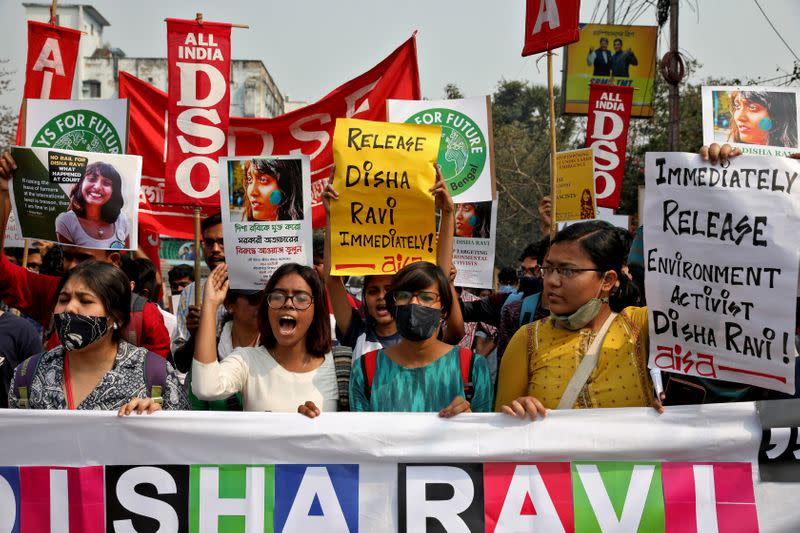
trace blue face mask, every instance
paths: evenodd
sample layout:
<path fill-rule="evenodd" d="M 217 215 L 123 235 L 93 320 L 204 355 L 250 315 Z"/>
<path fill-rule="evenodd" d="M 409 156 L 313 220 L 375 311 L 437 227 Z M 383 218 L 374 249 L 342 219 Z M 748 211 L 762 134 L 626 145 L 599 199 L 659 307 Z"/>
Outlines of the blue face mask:
<path fill-rule="evenodd" d="M 512 285 L 500 285 L 498 291 L 500 293 L 512 293 L 516 290 L 514 286 Z"/>

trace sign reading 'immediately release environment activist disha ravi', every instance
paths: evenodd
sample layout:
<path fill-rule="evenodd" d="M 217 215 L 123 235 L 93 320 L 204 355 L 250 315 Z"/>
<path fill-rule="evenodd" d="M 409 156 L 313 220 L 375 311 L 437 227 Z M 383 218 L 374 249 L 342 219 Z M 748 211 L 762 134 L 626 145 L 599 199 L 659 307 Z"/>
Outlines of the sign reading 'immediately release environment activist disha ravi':
<path fill-rule="evenodd" d="M 331 202 L 330 212 L 332 275 L 349 275 L 393 274 L 409 263 L 419 261 L 435 262 L 436 250 L 434 200 L 429 190 L 435 183 L 435 164 L 439 150 L 441 130 L 438 126 L 396 124 L 350 119 L 337 119 L 333 140 L 335 172 L 333 182 L 340 199 Z"/>

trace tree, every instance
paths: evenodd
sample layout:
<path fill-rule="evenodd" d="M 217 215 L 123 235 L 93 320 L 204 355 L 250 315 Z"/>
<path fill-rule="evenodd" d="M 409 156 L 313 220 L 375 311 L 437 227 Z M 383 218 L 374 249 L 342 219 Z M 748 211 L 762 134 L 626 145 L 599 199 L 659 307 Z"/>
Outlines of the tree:
<path fill-rule="evenodd" d="M 18 112 L 12 107 L 5 105 L 0 105 L 0 148 L 14 143 L 16 132 L 18 117 Z M 5 59 L 0 61 L 0 94 L 7 93 L 12 82 L 12 77 L 13 71 L 8 70 L 5 66 L 9 60 Z"/>
<path fill-rule="evenodd" d="M 444 88 L 444 94 L 445 99 L 459 99 L 464 98 L 464 96 L 460 89 L 456 84 L 452 83 L 448 83 Z"/>

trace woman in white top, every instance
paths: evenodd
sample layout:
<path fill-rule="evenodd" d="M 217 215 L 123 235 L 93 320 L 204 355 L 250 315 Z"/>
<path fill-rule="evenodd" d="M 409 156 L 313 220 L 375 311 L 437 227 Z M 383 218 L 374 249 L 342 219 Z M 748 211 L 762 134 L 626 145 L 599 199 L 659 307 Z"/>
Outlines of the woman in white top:
<path fill-rule="evenodd" d="M 129 249 L 130 222 L 122 211 L 124 203 L 121 177 L 112 165 L 102 162 L 96 162 L 87 166 L 83 176 L 73 187 L 70 196 L 69 210 L 57 216 L 55 223 L 58 240 L 62 243 L 91 248 L 112 249 Z"/>
<path fill-rule="evenodd" d="M 224 263 L 214 269 L 206 284 L 192 368 L 192 392 L 202 400 L 218 400 L 240 391 L 243 397 L 244 411 L 301 412 L 310 416 L 316 415 L 321 411 L 337 411 L 338 396 L 337 378 L 331 351 L 331 338 L 329 314 L 321 282 L 312 268 L 291 263 L 280 266 L 268 281 L 258 315 L 261 338 L 259 346 L 250 348 L 237 348 L 222 361 L 217 361 L 215 317 L 228 286 L 227 267 Z"/>

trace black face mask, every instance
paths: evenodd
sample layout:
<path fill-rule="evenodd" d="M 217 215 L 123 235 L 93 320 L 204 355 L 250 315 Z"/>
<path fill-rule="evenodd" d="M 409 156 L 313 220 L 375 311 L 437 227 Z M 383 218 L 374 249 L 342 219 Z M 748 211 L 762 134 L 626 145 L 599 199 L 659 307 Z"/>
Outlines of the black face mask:
<path fill-rule="evenodd" d="M 539 277 L 522 276 L 524 277 L 519 277 L 519 291 L 526 295 L 529 295 L 537 293 L 542 292 L 543 288 L 543 279 Z"/>
<path fill-rule="evenodd" d="M 427 307 L 417 304 L 408 304 L 396 306 L 394 314 L 397 329 L 401 336 L 408 340 L 418 342 L 431 338 L 436 332 L 441 320 L 441 309 Z"/>

